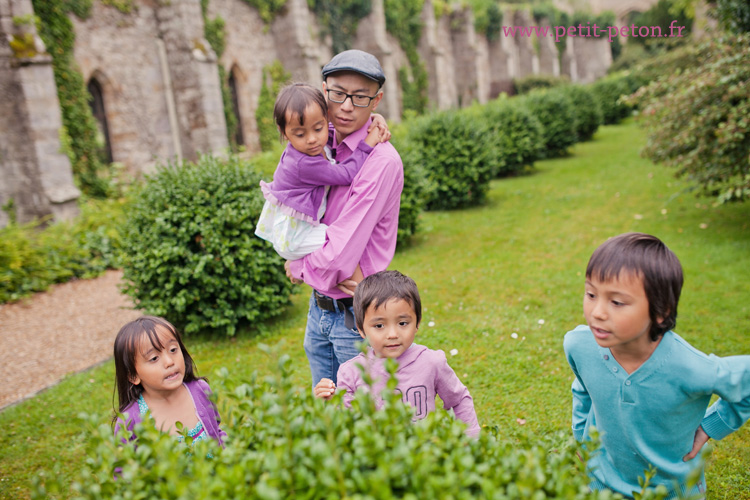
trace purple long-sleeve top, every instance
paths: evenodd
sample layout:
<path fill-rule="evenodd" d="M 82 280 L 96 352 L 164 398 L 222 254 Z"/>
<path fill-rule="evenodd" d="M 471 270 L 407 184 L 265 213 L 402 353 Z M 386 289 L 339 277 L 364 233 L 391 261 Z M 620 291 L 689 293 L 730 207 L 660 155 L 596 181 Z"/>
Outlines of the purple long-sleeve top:
<path fill-rule="evenodd" d="M 359 264 L 364 276 L 387 269 L 395 253 L 401 193 L 404 181 L 403 166 L 400 156 L 390 143 L 379 143 L 373 150 L 352 182 L 350 186 L 334 186 L 329 190 L 326 213 L 321 221 L 328 225 L 325 243 L 321 248 L 301 259 L 290 261 L 289 269 L 291 274 L 327 296 L 339 299 L 348 296 L 336 288 L 337 284 L 349 278 Z M 362 128 L 348 136 L 339 144 L 334 143 L 337 153 L 337 160 L 345 160 L 356 150 L 357 146 L 367 135 L 368 122 Z"/>
<path fill-rule="evenodd" d="M 373 148 L 363 141 L 355 144 L 351 155 L 336 164 L 330 163 L 324 155 L 310 156 L 298 151 L 288 144 L 281 156 L 271 184 L 261 181 L 261 187 L 267 200 L 277 205 L 282 205 L 307 216 L 314 221 L 318 221 L 318 212 L 325 195 L 325 186 L 349 186 Z"/>
<path fill-rule="evenodd" d="M 414 420 L 424 419 L 428 413 L 435 410 L 435 395 L 440 396 L 446 410 L 452 410 L 457 418 L 467 424 L 466 435 L 477 436 L 480 430 L 472 398 L 468 390 L 448 364 L 443 350 L 433 350 L 418 344 L 413 344 L 396 359 L 398 366 L 396 374 L 398 381 L 396 390 L 400 392 L 403 400 L 414 408 Z M 376 357 L 373 350 L 369 349 L 367 353 L 362 353 L 341 365 L 337 375 L 339 388 L 346 391 L 343 403 L 349 408 L 357 390 L 366 387 L 375 399 L 379 408 L 382 404 L 381 395 L 389 376 L 385 368 L 386 359 Z M 363 366 L 373 380 L 372 386 L 368 388 L 363 379 L 363 375 L 359 366 Z"/>

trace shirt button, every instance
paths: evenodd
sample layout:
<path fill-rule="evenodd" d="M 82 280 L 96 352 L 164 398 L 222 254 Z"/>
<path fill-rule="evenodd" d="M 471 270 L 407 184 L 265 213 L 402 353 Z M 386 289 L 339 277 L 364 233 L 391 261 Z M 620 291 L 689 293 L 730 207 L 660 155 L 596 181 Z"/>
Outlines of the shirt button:
<path fill-rule="evenodd" d="M 618 368 L 616 367 L 614 367 L 612 368 L 613 372 L 617 372 L 618 370 Z"/>
<path fill-rule="evenodd" d="M 626 380 L 625 383 L 626 386 L 630 386 L 631 385 L 631 381 L 630 380 Z"/>
<path fill-rule="evenodd" d="M 606 353 L 604 356 L 603 354 L 603 359 L 606 360 L 610 359 L 609 358 L 609 357 Z"/>

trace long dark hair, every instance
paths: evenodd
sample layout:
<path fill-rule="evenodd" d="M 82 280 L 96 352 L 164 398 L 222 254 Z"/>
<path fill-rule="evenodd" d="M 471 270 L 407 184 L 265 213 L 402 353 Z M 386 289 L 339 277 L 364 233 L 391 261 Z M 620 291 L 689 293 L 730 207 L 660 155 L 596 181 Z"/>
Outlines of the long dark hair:
<path fill-rule="evenodd" d="M 175 327 L 163 318 L 152 316 L 143 316 L 124 325 L 118 333 L 114 343 L 115 377 L 115 389 L 118 395 L 119 403 L 117 413 L 122 413 L 125 408 L 133 402 L 138 400 L 143 391 L 141 384 L 135 385 L 131 382 L 137 375 L 135 357 L 144 336 L 148 338 L 154 348 L 160 350 L 164 349 L 157 332 L 157 327 L 161 327 L 169 331 L 178 343 L 184 358 L 185 367 L 184 382 L 190 382 L 198 379 L 194 362 L 184 345 L 181 336 Z M 117 420 L 115 415 L 113 421 Z"/>

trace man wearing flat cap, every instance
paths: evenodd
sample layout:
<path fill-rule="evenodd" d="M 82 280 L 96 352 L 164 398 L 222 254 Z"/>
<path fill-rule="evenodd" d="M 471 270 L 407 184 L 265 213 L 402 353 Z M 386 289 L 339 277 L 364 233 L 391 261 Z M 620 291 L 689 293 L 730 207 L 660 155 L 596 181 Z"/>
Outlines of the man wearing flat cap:
<path fill-rule="evenodd" d="M 364 276 L 386 270 L 395 252 L 401 194 L 404 180 L 402 159 L 389 142 L 376 145 L 350 186 L 332 186 L 329 192 L 326 211 L 322 220 L 328 227 L 324 246 L 301 259 L 285 263 L 287 274 L 293 282 L 302 281 L 313 287 L 304 343 L 311 371 L 313 388 L 323 377 L 335 382 L 338 366 L 358 354 L 361 337 L 356 329 L 352 309 L 352 295 L 356 283 L 349 279 L 359 265 Z M 335 130 L 332 147 L 337 162 L 347 159 L 366 136 L 371 117 L 383 96 L 384 73 L 376 56 L 359 50 L 348 50 L 334 56 L 322 69 L 323 89 L 327 99 L 329 120 Z"/>

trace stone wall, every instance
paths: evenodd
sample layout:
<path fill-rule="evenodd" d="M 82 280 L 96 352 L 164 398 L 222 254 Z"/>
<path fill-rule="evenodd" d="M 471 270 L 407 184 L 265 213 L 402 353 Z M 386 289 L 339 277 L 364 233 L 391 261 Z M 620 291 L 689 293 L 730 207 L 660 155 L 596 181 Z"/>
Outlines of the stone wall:
<path fill-rule="evenodd" d="M 45 54 L 45 49 L 33 23 L 19 25 L 13 21 L 33 13 L 30 0 L 0 0 L 0 34 L 3 40 L 26 38 L 31 41 L 29 54 L 14 53 L 9 43 L 0 43 L 0 128 L 0 207 L 12 202 L 18 222 L 22 223 L 50 215 L 60 219 L 70 218 L 77 212 L 76 200 L 80 194 L 73 183 L 72 170 L 68 157 L 61 151 L 60 132 L 62 122 L 51 63 L 51 57 Z M 0 211 L 0 227 L 7 225 L 11 217 L 4 211 Z"/>
<path fill-rule="evenodd" d="M 256 10 L 242 0 L 209 0 L 207 16 L 224 18 L 226 47 L 220 61 L 205 39 L 200 0 L 135 0 L 135 8 L 128 14 L 94 0 L 88 19 L 72 18 L 76 34 L 74 56 L 86 83 L 94 79 L 101 86 L 113 160 L 122 163 L 133 173 L 147 172 L 172 159 L 195 159 L 203 152 L 224 153 L 228 144 L 218 69 L 220 64 L 234 80 L 243 142 L 251 153 L 259 150 L 256 116 L 264 69 L 278 59 L 295 80 L 321 85 L 320 69 L 332 56 L 330 37 L 322 40 L 316 18 L 304 0 L 288 0 L 282 12 L 267 27 Z M 566 50 L 560 55 L 551 38 L 507 37 L 502 32 L 492 42 L 475 32 L 472 11 L 456 4 L 437 18 L 432 0 L 425 0 L 421 17 L 424 28 L 417 50 L 427 69 L 429 109 L 445 109 L 485 102 L 504 92 L 512 92 L 512 80 L 534 74 L 568 75 L 573 81 L 590 81 L 604 74 L 611 63 L 610 45 L 600 39 L 566 39 Z M 0 114 L 7 118 L 0 123 L 0 203 L 13 198 L 24 218 L 60 212 L 76 198 L 67 157 L 61 153 L 57 133 L 60 119 L 49 56 L 43 54 L 22 63 L 14 59 L 7 44 L 0 43 Z M 383 0 L 372 0 L 372 12 L 359 22 L 353 46 L 376 54 L 388 75 L 379 111 L 389 119 L 398 120 L 403 110 L 398 72 L 409 64 L 396 39 L 386 31 Z M 16 30 L 11 18 L 31 12 L 31 0 L 0 0 L 0 25 L 5 39 Z M 536 24 L 528 11 L 509 9 L 504 14 L 504 26 L 531 26 Z M 8 222 L 0 213 L 0 226 Z"/>

